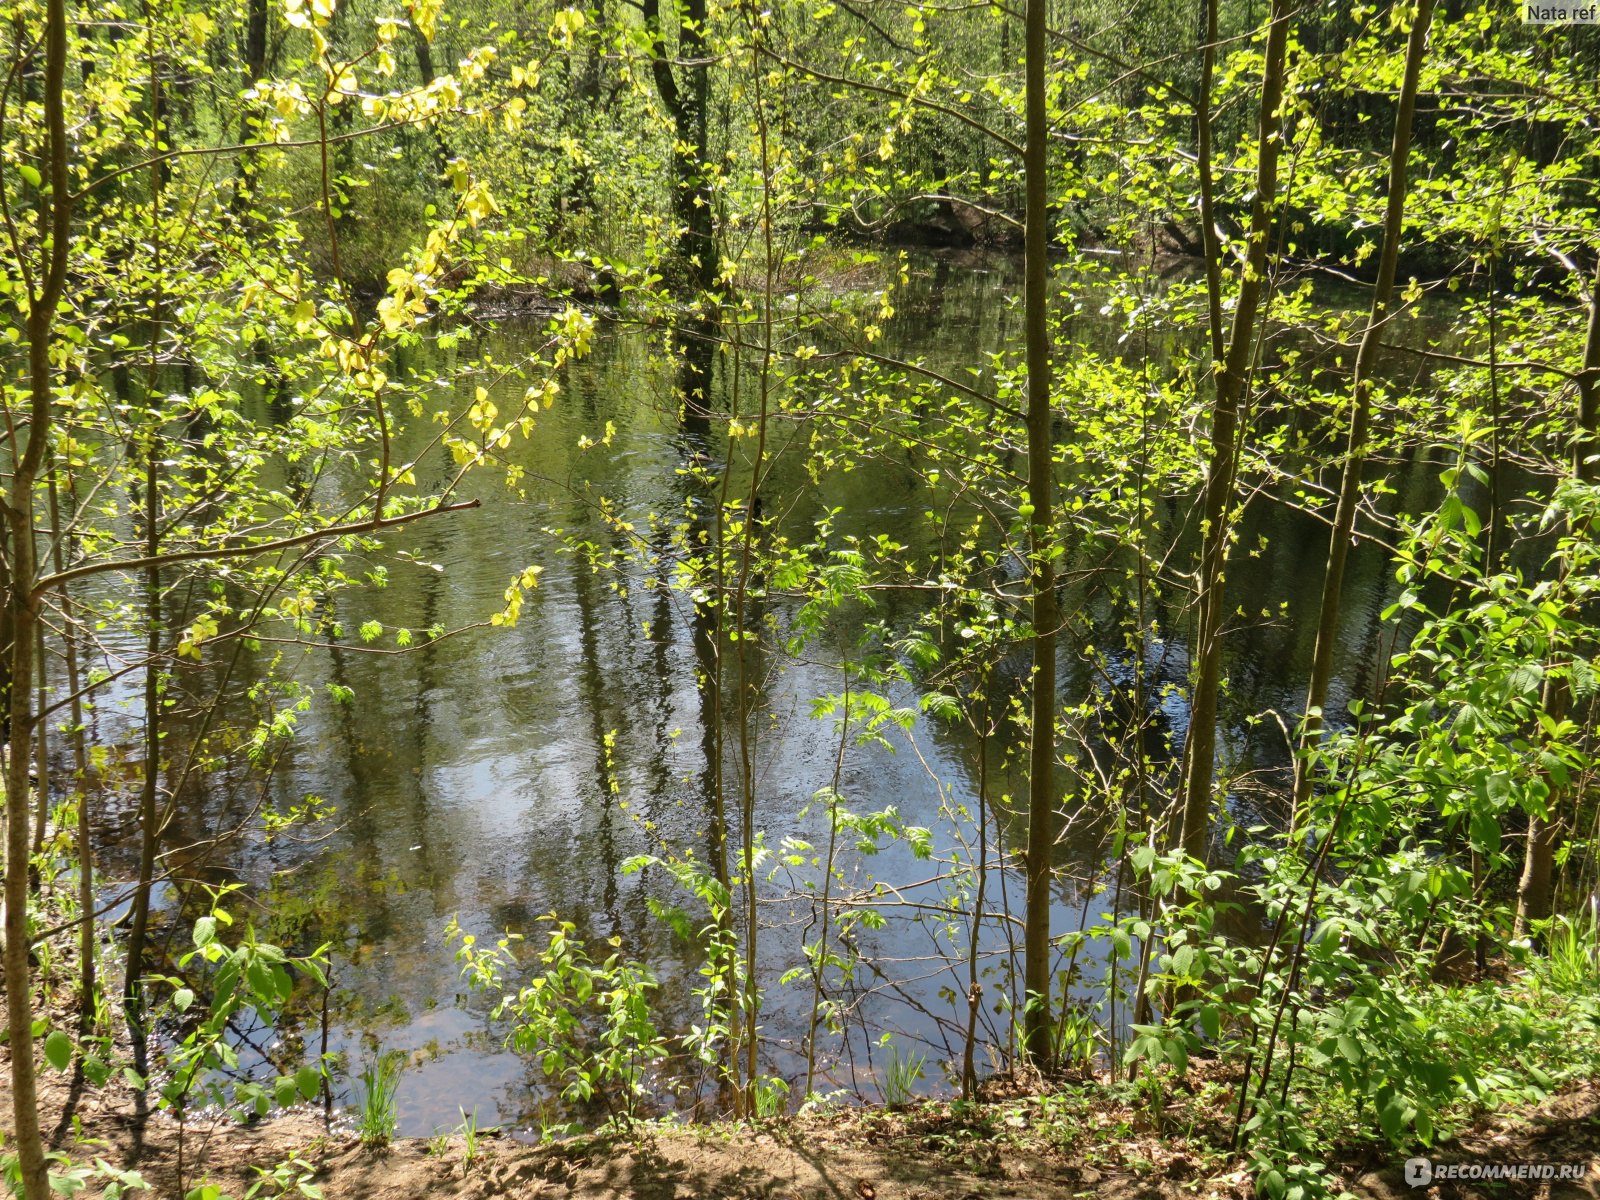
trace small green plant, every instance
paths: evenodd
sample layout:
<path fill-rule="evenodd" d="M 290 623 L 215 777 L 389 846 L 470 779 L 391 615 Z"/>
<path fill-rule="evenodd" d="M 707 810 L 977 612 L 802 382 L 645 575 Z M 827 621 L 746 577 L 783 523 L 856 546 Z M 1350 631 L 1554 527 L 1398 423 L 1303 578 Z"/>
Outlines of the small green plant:
<path fill-rule="evenodd" d="M 364 1068 L 359 1077 L 362 1091 L 357 1117 L 358 1134 L 363 1144 L 370 1146 L 384 1146 L 394 1137 L 397 1127 L 397 1092 L 404 1065 L 404 1055 L 396 1050 L 381 1055 Z"/>
<path fill-rule="evenodd" d="M 886 1038 L 884 1043 L 887 1049 L 887 1062 L 882 1082 L 882 1092 L 885 1103 L 891 1107 L 899 1107 L 910 1103 L 913 1098 L 915 1085 L 924 1075 L 925 1054 L 915 1053 L 903 1057 L 899 1048 L 891 1039 Z"/>
<path fill-rule="evenodd" d="M 799 1108 L 799 1115 L 803 1116 L 818 1113 L 826 1113 L 850 1105 L 853 1099 L 853 1094 L 844 1089 L 836 1089 L 826 1092 L 812 1092 L 802 1102 Z"/>
<path fill-rule="evenodd" d="M 245 1008 L 270 1025 L 292 1000 L 297 974 L 326 989 L 327 945 L 301 957 L 291 956 L 278 946 L 259 939 L 252 925 L 234 933 L 231 945 L 223 937 L 235 922 L 221 901 L 238 885 L 210 889 L 209 911 L 195 920 L 192 931 L 193 949 L 177 957 L 178 975 L 150 977 L 145 986 L 157 984 L 169 989 L 156 1011 L 184 1029 L 181 1039 L 162 1050 L 165 1080 L 158 1086 L 157 1105 L 177 1118 L 177 1170 L 180 1192 L 185 1184 L 185 1129 L 189 1112 L 204 1105 L 264 1117 L 275 1103 L 284 1107 L 315 1095 L 322 1082 L 321 1067 L 306 1066 L 268 1082 L 233 1078 L 240 1061 L 232 1033 L 232 1022 Z M 46 1043 L 46 1057 L 60 1067 L 63 1051 L 70 1055 L 71 1047 L 54 1038 Z M 129 1069 L 126 1077 L 139 1088 L 151 1085 Z M 103 1061 L 85 1053 L 85 1073 L 91 1073 L 91 1061 Z"/>
<path fill-rule="evenodd" d="M 245 1194 L 242 1200 L 254 1200 L 258 1197 L 279 1197 L 291 1195 L 303 1196 L 308 1200 L 323 1200 L 323 1191 L 315 1184 L 316 1166 L 298 1157 L 292 1157 L 271 1168 L 254 1167 L 258 1177 Z"/>
<path fill-rule="evenodd" d="M 1550 922 L 1545 935 L 1548 951 L 1540 971 L 1552 988 L 1564 994 L 1574 993 L 1593 985 L 1600 975 L 1600 926 L 1591 907 L 1588 917 L 1558 916 Z"/>
<path fill-rule="evenodd" d="M 479 1129 L 476 1109 L 469 1115 L 464 1108 L 458 1108 L 462 1118 L 457 1130 L 461 1137 L 463 1146 L 463 1165 L 469 1168 L 479 1156 L 481 1134 Z"/>
<path fill-rule="evenodd" d="M 131 1191 L 150 1191 L 150 1185 L 136 1172 L 114 1168 L 103 1159 L 95 1158 L 92 1165 L 76 1164 L 63 1152 L 54 1151 L 46 1153 L 51 1191 L 57 1194 L 68 1196 L 84 1190 L 92 1184 L 104 1181 L 102 1196 L 108 1200 L 121 1200 Z M 0 1149 L 0 1175 L 11 1195 L 23 1195 L 22 1174 L 16 1153 Z"/>
<path fill-rule="evenodd" d="M 291 1195 L 303 1197 L 307 1200 L 323 1200 L 324 1192 L 314 1181 L 317 1168 L 311 1163 L 297 1156 L 285 1160 L 270 1168 L 254 1166 L 257 1178 L 239 1200 L 270 1200 Z M 186 1192 L 184 1200 L 233 1200 L 232 1196 L 215 1183 L 204 1182 Z"/>
<path fill-rule="evenodd" d="M 763 1076 L 756 1079 L 752 1087 L 753 1107 L 757 1119 L 769 1120 L 779 1116 L 786 1105 L 790 1090 L 789 1084 L 781 1078 L 774 1076 Z"/>
<path fill-rule="evenodd" d="M 492 947 L 483 947 L 452 920 L 446 936 L 461 943 L 456 955 L 472 987 L 500 994 L 492 1016 L 512 1021 L 507 1041 L 518 1052 L 536 1056 L 546 1077 L 559 1086 L 561 1098 L 575 1103 L 602 1102 L 613 1122 L 628 1125 L 638 1117 L 639 1104 L 647 1092 L 647 1072 L 666 1055 L 668 1044 L 651 1019 L 650 998 L 659 985 L 646 967 L 615 952 L 595 963 L 572 923 L 551 917 L 547 945 L 535 955 L 539 972 L 527 986 L 508 992 L 504 975 L 516 962 L 511 950 L 512 936 L 503 937 Z M 613 938 L 606 944 L 616 952 L 621 940 Z"/>
<path fill-rule="evenodd" d="M 1092 1066 L 1100 1052 L 1102 1041 L 1102 1034 L 1099 1023 L 1092 1011 L 1083 1005 L 1067 1001 L 1061 1005 L 1055 1032 L 1055 1060 L 1064 1067 L 1088 1068 Z"/>

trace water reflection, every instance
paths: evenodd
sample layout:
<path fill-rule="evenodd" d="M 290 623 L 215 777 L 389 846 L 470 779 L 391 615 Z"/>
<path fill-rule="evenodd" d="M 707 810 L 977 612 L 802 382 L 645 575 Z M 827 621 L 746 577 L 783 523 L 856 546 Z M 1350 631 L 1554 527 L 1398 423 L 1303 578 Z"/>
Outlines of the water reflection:
<path fill-rule="evenodd" d="M 302 655 L 285 668 L 323 698 L 271 777 L 271 803 L 284 810 L 318 794 L 338 810 L 331 828 L 235 846 L 226 869 L 255 888 L 268 932 L 302 949 L 332 941 L 336 984 L 327 1043 L 357 1070 L 381 1050 L 404 1050 L 412 1063 L 399 1089 L 402 1133 L 428 1133 L 475 1109 L 482 1124 L 526 1125 L 540 1111 L 531 1066 L 503 1050 L 482 998 L 467 994 L 442 931 L 452 916 L 481 936 L 509 929 L 538 944 L 546 913 L 574 921 L 584 937 L 616 939 L 660 974 L 668 1023 L 695 1012 L 696 955 L 649 914 L 647 899 L 678 900 L 656 876 L 620 873 L 627 857 L 672 848 L 717 863 L 711 813 L 739 793 L 735 663 L 719 663 L 715 611 L 643 573 L 595 567 L 628 550 L 626 537 L 595 514 L 601 495 L 630 517 L 662 515 L 646 539 L 666 574 L 682 546 L 670 529 L 683 522 L 689 546 L 714 537 L 716 497 L 695 473 L 727 452 L 713 410 L 729 385 L 708 329 L 690 331 L 669 367 L 651 357 L 645 335 L 619 325 L 600 338 L 591 360 L 567 367 L 562 398 L 526 450 L 527 496 L 481 481 L 486 507 L 408 532 L 417 563 L 394 567 L 388 588 L 341 596 L 334 649 Z M 1260 712 L 1292 713 L 1300 701 L 1314 630 L 1301 616 L 1318 594 L 1325 526 L 1265 497 L 1247 506 L 1229 587 L 1260 602 L 1234 633 L 1218 752 L 1264 785 L 1278 782 L 1289 758 L 1283 731 Z M 819 1066 L 833 1085 L 848 1086 L 881 1070 L 884 1031 L 924 1045 L 932 1060 L 958 1061 L 966 1019 L 965 922 L 944 923 L 941 896 L 925 888 L 923 919 L 853 929 L 842 949 L 862 956 L 855 979 L 836 989 L 847 1031 L 818 1048 Z M 1160 763 L 1174 760 L 1186 729 L 1187 621 L 1178 596 L 1150 606 L 1143 658 L 1125 651 L 1120 603 L 1091 583 L 1066 608 L 1075 614 L 1060 670 L 1063 699 L 1106 694 L 1119 718 L 1082 732 L 1085 754 L 1132 736 Z M 811 799 L 834 779 L 839 750 L 832 726 L 809 716 L 814 698 L 842 690 L 841 657 L 855 636 L 819 639 L 781 672 L 755 654 L 747 665 L 755 713 L 757 822 L 771 847 L 789 838 L 825 845 L 826 811 Z M 942 551 L 919 474 L 883 460 L 809 482 L 803 431 L 778 437 L 768 491 L 789 501 L 762 513 L 773 535 L 804 542 L 831 509 L 839 535 L 891 532 L 908 558 L 932 563 Z M 951 810 L 974 802 L 981 748 L 970 727 L 916 717 L 911 730 L 919 752 L 868 744 L 845 755 L 838 789 L 856 812 L 896 806 L 906 824 L 930 827 L 941 854 L 953 846 Z M 889 353 L 926 354 L 936 368 L 961 371 L 1015 336 L 1015 264 L 936 260 L 897 299 Z M 791 1077 L 803 1072 L 811 977 L 779 984 L 816 928 L 813 904 L 772 887 L 764 941 L 764 1055 Z M 1054 926 L 1074 930 L 1139 899 L 1103 867 L 1113 813 L 1084 810 L 1066 823 Z M 1332 705 L 1369 691 L 1390 584 L 1378 554 L 1353 555 Z M 474 622 L 499 607 L 507 580 L 530 562 L 545 568 L 517 627 L 444 640 L 400 655 L 354 635 L 365 620 L 416 630 Z M 1009 1015 L 993 1005 L 1016 958 L 1015 929 L 998 915 L 984 922 L 985 1002 L 978 1019 L 990 1045 L 1010 1045 Z M 843 895 L 927 879 L 931 866 L 897 843 L 874 856 L 842 855 Z M 196 826 L 248 812 L 247 781 L 219 775 L 187 813 Z M 1154 498 L 1148 536 L 1164 544 L 1193 542 L 1195 515 L 1187 498 Z M 991 800 L 1024 793 L 1012 762 L 992 747 L 986 765 Z M 923 595 L 888 593 L 871 616 L 901 627 L 927 602 Z M 1084 951 L 1072 994 L 1097 1002 L 1105 963 Z M 1079 316 L 1076 336 L 1112 348 L 1122 326 Z M 990 881 L 990 911 L 1014 911 L 1021 889 L 998 875 Z M 1024 659 L 997 667 L 996 707 L 1021 685 Z M 1015 815 L 991 831 L 996 857 L 1022 842 Z M 1239 818 L 1259 819 L 1265 787 L 1233 796 Z M 451 361 L 417 355 L 407 369 L 448 378 Z M 755 601 L 751 622 L 792 617 L 778 601 Z M 1159 809 L 1159 781 L 1144 781 L 1133 806 Z M 527 333 L 510 324 L 499 332 L 509 357 Z M 610 423 L 617 430 L 606 446 L 576 448 Z M 898 684 L 891 703 L 915 708 L 916 689 Z M 109 846 L 108 868 L 126 869 L 125 853 Z M 569 552 L 570 537 L 592 544 L 590 556 Z M 1064 769 L 1062 791 L 1082 791 Z"/>

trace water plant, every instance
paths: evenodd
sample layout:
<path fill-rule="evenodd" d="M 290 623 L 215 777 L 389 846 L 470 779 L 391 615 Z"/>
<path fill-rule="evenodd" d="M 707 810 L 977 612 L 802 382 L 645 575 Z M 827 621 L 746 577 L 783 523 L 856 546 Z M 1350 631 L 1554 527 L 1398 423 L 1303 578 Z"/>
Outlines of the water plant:
<path fill-rule="evenodd" d="M 654 976 L 640 964 L 620 955 L 618 938 L 606 943 L 611 954 L 596 963 L 572 923 L 550 916 L 545 944 L 532 956 L 538 975 L 513 991 L 506 976 L 517 962 L 511 946 L 519 939 L 509 934 L 487 947 L 452 921 L 446 937 L 460 942 L 456 953 L 463 975 L 473 988 L 497 996 L 492 1018 L 509 1022 L 507 1044 L 518 1051 L 533 1056 L 562 1099 L 572 1104 L 600 1103 L 612 1122 L 632 1124 L 648 1091 L 648 1070 L 665 1056 L 668 1044 L 651 1017 L 650 999 L 657 986 Z"/>
<path fill-rule="evenodd" d="M 469 1167 L 476 1161 L 479 1155 L 480 1133 L 476 1109 L 469 1115 L 464 1108 L 459 1108 L 461 1119 L 456 1131 L 462 1140 L 463 1160 L 464 1166 Z"/>
<path fill-rule="evenodd" d="M 404 1052 L 390 1051 L 380 1054 L 364 1066 L 359 1076 L 361 1088 L 356 1115 L 357 1132 L 362 1144 L 372 1147 L 380 1147 L 388 1144 L 395 1135 L 398 1125 L 397 1095 L 406 1060 Z"/>
<path fill-rule="evenodd" d="M 903 1107 L 914 1099 L 916 1086 L 923 1077 L 926 1055 L 920 1052 L 903 1053 L 898 1042 L 891 1038 L 886 1038 L 884 1043 L 887 1059 L 882 1077 L 881 1090 L 884 1102 L 891 1107 Z"/>

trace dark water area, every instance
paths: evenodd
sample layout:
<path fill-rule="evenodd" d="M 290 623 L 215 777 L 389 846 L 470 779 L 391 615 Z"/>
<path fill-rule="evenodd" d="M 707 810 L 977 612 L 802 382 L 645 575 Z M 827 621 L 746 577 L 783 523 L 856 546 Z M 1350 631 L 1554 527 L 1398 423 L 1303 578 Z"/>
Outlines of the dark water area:
<path fill-rule="evenodd" d="M 333 944 L 327 1048 L 346 1057 L 338 1100 L 350 1103 L 361 1066 L 392 1050 L 408 1058 L 398 1095 L 402 1134 L 428 1134 L 475 1110 L 480 1124 L 528 1128 L 546 1097 L 534 1066 L 505 1049 L 484 997 L 469 994 L 443 932 L 452 918 L 483 940 L 508 930 L 542 943 L 541 917 L 552 913 L 648 962 L 661 980 L 661 1023 L 674 1029 L 697 1017 L 698 956 L 649 911 L 647 900 L 683 901 L 659 873 L 623 874 L 625 860 L 666 846 L 707 856 L 710 789 L 705 730 L 717 718 L 702 682 L 694 607 L 683 594 L 596 572 L 563 548 L 561 532 L 617 547 L 593 502 L 603 494 L 630 517 L 682 511 L 691 491 L 682 468 L 701 448 L 684 435 L 671 401 L 673 379 L 637 329 L 602 324 L 592 357 L 565 370 L 561 396 L 515 455 L 527 472 L 524 498 L 486 476 L 475 484 L 483 508 L 420 524 L 389 542 L 418 560 L 392 566 L 386 589 L 345 593 L 337 603 L 346 635 L 334 650 L 287 650 L 278 668 L 316 698 L 271 778 L 232 768 L 195 783 L 168 841 L 179 846 L 250 819 L 258 804 L 280 812 L 320 796 L 334 812 L 328 820 L 269 839 L 257 833 L 231 841 L 209 877 L 246 884 L 249 915 L 262 935 L 301 950 Z M 1231 815 L 1243 825 L 1271 819 L 1311 656 L 1327 526 L 1271 496 L 1249 502 L 1228 584 L 1260 610 L 1232 630 L 1218 753 L 1244 780 L 1230 798 Z M 825 1089 L 876 1096 L 888 1034 L 908 1053 L 926 1054 L 926 1087 L 941 1087 L 965 1020 L 965 921 L 926 913 L 855 934 L 866 966 L 835 998 L 851 1002 L 845 1030 L 818 1040 Z M 823 638 L 765 679 L 755 760 L 759 826 L 769 846 L 827 843 L 826 810 L 812 798 L 832 781 L 840 753 L 834 723 L 811 716 L 814 699 L 841 690 L 840 645 Z M 850 746 L 838 788 L 854 812 L 896 807 L 904 823 L 928 828 L 938 856 L 960 849 L 977 788 L 979 749 L 969 730 L 920 715 L 896 747 Z M 890 350 L 956 372 L 1020 338 L 1019 271 L 1011 259 L 917 259 L 888 335 Z M 831 510 L 839 533 L 891 533 L 920 562 L 938 549 L 920 477 L 877 463 L 808 480 L 800 431 L 780 435 L 770 492 L 787 498 L 775 520 L 799 541 Z M 811 977 L 779 983 L 816 929 L 805 887 L 819 877 L 808 852 L 763 887 L 764 1066 L 795 1081 L 802 1072 Z M 1331 711 L 1370 691 L 1387 649 L 1380 614 L 1398 591 L 1381 553 L 1362 547 L 1351 559 Z M 1060 932 L 1093 924 L 1118 901 L 1103 812 L 1067 813 L 1053 926 Z M 1143 670 L 1155 753 L 1174 753 L 1186 730 L 1187 620 L 1178 594 L 1155 613 Z M 1065 638 L 1059 688 L 1068 705 L 1134 676 L 1108 599 L 1067 591 L 1063 602 L 1083 628 L 1108 639 L 1104 672 L 1087 663 L 1079 638 Z M 398 654 L 355 635 L 364 620 L 417 630 L 480 621 L 501 607 L 508 580 L 530 563 L 544 568 L 515 629 L 481 629 Z M 844 892 L 927 880 L 931 865 L 894 843 L 876 855 L 843 852 Z M 1013 935 L 995 919 L 983 938 L 990 999 L 998 997 Z M 1160 537 L 1182 543 L 1196 535 L 1190 498 L 1158 502 Z M 1395 509 L 1416 512 L 1436 493 L 1435 472 L 1425 463 L 1400 480 Z M 1095 952 L 1080 954 L 1073 995 L 1098 1006 L 1106 967 Z M 318 1050 L 322 1033 L 315 1013 L 281 1035 L 284 1058 Z M 416 354 L 399 366 L 455 387 L 450 356 Z M 486 336 L 508 358 L 541 335 L 509 321 Z M 1076 336 L 1115 348 L 1124 324 L 1088 314 Z M 903 626 L 925 600 L 893 594 L 870 617 Z M 111 882 L 132 873 L 128 843 L 104 846 L 102 864 Z M 1005 1047 L 1009 1016 L 985 1005 L 985 1043 Z M 1023 782 L 996 758 L 991 793 L 1023 794 Z M 1013 878 L 990 904 L 1020 913 L 1021 889 Z M 914 708 L 917 689 L 899 684 L 890 699 Z M 597 438 L 611 424 L 610 444 L 579 450 L 579 437 Z M 937 909 L 941 895 L 925 886 L 914 898 Z M 263 673 L 275 647 L 263 647 L 250 670 Z M 1022 823 L 1003 818 L 998 836 L 1021 835 Z M 1083 731 L 1086 755 L 1105 731 Z"/>

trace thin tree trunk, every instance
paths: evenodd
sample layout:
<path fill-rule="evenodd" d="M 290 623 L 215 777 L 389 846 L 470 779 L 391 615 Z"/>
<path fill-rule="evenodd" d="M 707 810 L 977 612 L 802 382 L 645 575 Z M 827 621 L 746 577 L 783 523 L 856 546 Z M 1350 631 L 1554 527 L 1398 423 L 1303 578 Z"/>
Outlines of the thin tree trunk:
<path fill-rule="evenodd" d="M 1280 110 L 1285 80 L 1290 0 L 1274 0 L 1267 39 L 1258 130 L 1257 171 L 1250 232 L 1226 353 L 1215 376 L 1210 455 L 1203 499 L 1203 544 L 1197 587 L 1198 618 L 1194 652 L 1195 678 L 1185 750 L 1182 822 L 1178 842 L 1186 855 L 1203 860 L 1207 853 L 1221 666 L 1221 634 L 1226 608 L 1224 571 L 1228 539 L 1228 517 L 1237 466 L 1240 411 L 1253 356 L 1255 319 L 1267 282 L 1268 243 L 1273 221 L 1282 144 Z M 1208 180 L 1212 165 L 1208 158 L 1200 163 L 1201 181 Z M 1203 129 L 1209 126 L 1211 114 L 1203 107 L 1198 117 Z M 1209 130 L 1201 144 L 1210 151 Z"/>
<path fill-rule="evenodd" d="M 159 846 L 158 794 L 160 762 L 160 673 L 158 661 L 161 645 L 161 606 L 159 570 L 154 564 L 145 570 L 145 598 L 147 627 L 144 690 L 144 742 L 145 760 L 138 812 L 141 832 L 137 884 L 132 903 L 124 987 L 124 1004 L 133 1047 L 135 1069 L 142 1075 L 148 1071 L 144 1001 L 142 980 L 154 870 Z M 157 471 L 157 442 L 153 433 L 148 453 L 145 486 L 146 556 L 153 558 L 159 553 L 159 479 Z"/>
<path fill-rule="evenodd" d="M 1205 260 L 1208 308 L 1208 323 L 1213 362 L 1222 363 L 1226 353 L 1221 274 L 1222 256 L 1217 226 L 1212 150 L 1211 100 L 1214 81 L 1216 46 L 1218 38 L 1218 0 L 1203 0 L 1204 14 L 1202 34 L 1201 67 L 1196 110 L 1196 148 L 1202 248 Z"/>
<path fill-rule="evenodd" d="M 48 722 L 40 720 L 34 740 L 35 765 L 34 800 L 34 824 L 30 860 L 30 886 L 36 894 L 41 886 L 40 859 L 43 853 L 49 812 L 50 789 L 48 763 Z M 42 622 L 36 626 L 36 711 L 42 715 L 46 710 L 46 666 L 45 629 Z"/>
<path fill-rule="evenodd" d="M 33 584 L 37 571 L 33 503 L 34 472 L 19 464 L 14 474 L 6 515 L 11 531 L 12 578 L 7 601 L 11 616 L 9 720 L 11 739 L 5 761 L 6 826 L 4 944 L 4 966 L 16 1150 L 27 1200 L 44 1200 L 48 1193 L 47 1174 L 40 1133 L 35 1076 L 32 1000 L 33 992 L 28 933 L 30 834 L 29 816 L 30 748 L 36 719 L 32 692 L 36 647 L 35 631 L 39 616 Z M 52 378 L 48 350 L 53 315 L 39 316 L 43 311 L 37 300 L 29 316 L 31 395 L 35 423 L 30 430 L 29 449 L 45 441 L 44 422 L 48 422 Z"/>
<path fill-rule="evenodd" d="M 1550 917 L 1553 901 L 1554 862 L 1568 789 L 1552 783 L 1543 815 L 1534 815 L 1530 820 L 1522 875 L 1519 882 L 1515 928 L 1516 936 L 1524 936 L 1529 923 Z M 1577 427 L 1573 441 L 1573 470 L 1578 479 L 1590 484 L 1600 481 L 1600 447 L 1596 440 L 1600 430 L 1600 255 L 1592 285 L 1582 368 L 1577 378 L 1578 402 Z M 1546 683 L 1543 708 L 1547 714 L 1559 722 L 1570 708 L 1570 687 L 1564 678 L 1551 678 Z"/>
<path fill-rule="evenodd" d="M 160 273 L 163 267 L 161 211 L 164 177 L 153 170 L 150 188 L 151 222 L 155 285 L 150 301 L 149 349 L 144 390 L 150 425 L 145 446 L 144 547 L 147 564 L 144 573 L 146 635 L 144 677 L 144 767 L 139 805 L 140 846 L 137 885 L 132 901 L 124 987 L 124 1002 L 136 1070 L 142 1075 L 148 1074 L 145 1004 L 142 983 L 152 887 L 159 844 L 160 815 L 158 809 L 160 758 L 161 673 L 158 660 L 161 648 L 161 598 L 159 566 L 155 563 L 160 551 L 160 463 L 162 443 L 161 416 L 157 376 L 163 324 L 164 288 Z M 150 28 L 151 120 L 152 149 L 158 151 L 162 130 L 163 99 L 155 49 L 153 15 Z"/>
<path fill-rule="evenodd" d="M 1030 770 L 1024 930 L 1025 1048 L 1036 1064 L 1046 1064 L 1051 1050 L 1050 979 L 1050 909 L 1056 797 L 1055 780 L 1056 649 L 1059 620 L 1056 595 L 1051 392 L 1051 350 L 1048 323 L 1047 66 L 1047 0 L 1028 0 L 1025 17 L 1025 272 L 1024 289 L 1027 384 L 1028 501 L 1034 511 L 1028 516 L 1033 628 Z"/>
<path fill-rule="evenodd" d="M 253 89 L 265 75 L 268 52 L 268 17 L 266 0 L 248 0 L 246 14 L 243 49 L 246 90 Z M 257 168 L 256 155 L 245 151 L 238 158 L 238 180 L 232 204 L 235 213 L 244 213 L 254 193 Z M 241 144 L 249 143 L 257 131 L 254 127 L 264 113 L 262 101 L 255 100 L 242 103 L 238 136 Z"/>
<path fill-rule="evenodd" d="M 0 503 L 10 536 L 11 572 L 5 602 L 10 617 L 9 750 L 5 764 L 4 968 L 11 1071 L 13 1139 L 25 1200 L 46 1200 L 50 1192 L 38 1114 L 32 1008 L 33 994 L 28 934 L 29 758 L 27 751 L 36 720 L 32 691 L 39 606 L 34 487 L 47 451 L 52 422 L 54 372 L 49 358 L 57 307 L 65 282 L 71 230 L 71 203 L 64 93 L 69 34 L 64 0 L 47 0 L 45 11 L 43 103 L 48 148 L 47 197 L 43 200 L 51 235 L 40 251 L 38 271 L 30 281 L 25 332 L 28 347 L 29 409 L 25 446 L 17 447 L 8 497 Z"/>
<path fill-rule="evenodd" d="M 764 277 L 757 421 L 749 490 L 745 502 L 735 598 L 735 633 L 738 638 L 739 734 L 741 781 L 743 860 L 741 866 L 745 904 L 745 1080 L 742 1116 L 755 1116 L 759 1062 L 758 1018 L 761 995 L 757 973 L 759 924 L 755 850 L 755 813 L 754 734 L 750 709 L 757 684 L 748 657 L 759 646 L 747 615 L 753 574 L 759 569 L 755 561 L 761 488 L 766 470 L 766 449 L 775 348 L 773 318 L 778 261 L 773 232 L 773 169 L 765 95 L 758 56 L 755 60 L 754 95 L 762 178 L 761 206 Z"/>
<path fill-rule="evenodd" d="M 96 969 L 92 846 L 88 796 L 88 760 L 80 689 L 81 674 L 74 621 L 74 610 L 70 588 L 63 587 L 60 596 L 67 689 L 70 699 L 70 743 L 72 748 L 75 786 L 77 858 L 78 869 L 77 896 L 80 913 L 79 944 L 79 1033 L 81 1038 L 92 1032 L 95 1009 Z M 64 569 L 67 558 L 57 479 L 52 475 L 49 487 L 51 523 L 55 534 L 52 541 L 53 563 L 57 573 Z"/>
<path fill-rule="evenodd" d="M 970 1101 L 976 1098 L 978 1083 L 975 1061 L 977 1030 L 982 994 L 980 958 L 981 944 L 981 926 L 986 898 L 988 863 L 988 738 L 990 727 L 988 712 L 984 710 L 982 723 L 978 728 L 977 761 L 978 765 L 977 800 L 978 850 L 974 867 L 976 878 L 969 929 L 968 960 L 967 1022 L 963 1048 L 961 1094 L 963 1100 Z M 979 704 L 984 704 L 987 693 L 987 672 L 984 672 L 978 692 Z"/>
<path fill-rule="evenodd" d="M 824 876 L 820 902 L 820 928 L 812 973 L 812 990 L 806 1041 L 806 1071 L 804 1096 L 808 1101 L 813 1094 L 816 1064 L 816 1042 L 820 1021 L 820 1009 L 823 998 L 823 982 L 828 960 L 828 949 L 831 932 L 831 904 L 839 831 L 840 788 L 845 755 L 849 744 L 851 705 L 850 676 L 847 669 L 843 674 L 843 710 L 840 726 L 840 737 L 830 786 L 829 815 L 829 839 L 823 863 Z"/>
<path fill-rule="evenodd" d="M 1295 776 L 1294 797 L 1297 810 L 1309 796 L 1311 788 L 1311 750 L 1321 730 L 1339 623 L 1345 567 L 1355 525 L 1361 478 L 1367 458 L 1374 370 L 1384 328 L 1389 318 L 1403 232 L 1413 120 L 1433 10 L 1433 0 L 1419 0 L 1408 39 L 1403 78 L 1397 104 L 1389 166 L 1387 202 L 1381 254 L 1368 321 L 1358 350 L 1353 377 L 1353 409 L 1333 526 L 1330 537 L 1314 654 Z"/>

